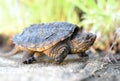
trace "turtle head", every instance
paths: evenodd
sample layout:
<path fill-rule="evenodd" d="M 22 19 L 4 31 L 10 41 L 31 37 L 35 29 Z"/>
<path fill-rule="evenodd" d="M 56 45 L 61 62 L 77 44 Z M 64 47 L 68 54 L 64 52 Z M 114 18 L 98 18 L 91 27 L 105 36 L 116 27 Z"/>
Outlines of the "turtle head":
<path fill-rule="evenodd" d="M 96 35 L 92 33 L 81 33 L 80 35 L 79 33 L 76 39 L 78 39 L 79 45 L 88 46 L 92 46 L 96 38 Z"/>
<path fill-rule="evenodd" d="M 84 32 L 78 32 L 71 41 L 72 48 L 72 52 L 75 53 L 79 53 L 84 52 L 89 49 L 89 46 L 90 48 L 93 44 L 96 38 L 96 35 L 92 33 Z"/>

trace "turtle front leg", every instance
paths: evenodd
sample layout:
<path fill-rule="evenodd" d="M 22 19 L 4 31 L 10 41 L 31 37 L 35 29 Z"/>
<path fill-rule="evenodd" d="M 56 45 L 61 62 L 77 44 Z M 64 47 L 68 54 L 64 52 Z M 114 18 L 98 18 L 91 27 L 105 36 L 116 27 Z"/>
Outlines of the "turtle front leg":
<path fill-rule="evenodd" d="M 41 55 L 41 54 L 37 52 L 33 53 L 35 52 L 24 52 L 25 54 L 22 59 L 22 62 L 25 64 L 30 64 L 38 60 L 38 59 Z"/>
<path fill-rule="evenodd" d="M 64 46 L 62 48 L 61 46 L 59 50 L 55 50 L 57 51 L 57 55 L 55 57 L 54 62 L 55 64 L 59 64 L 62 63 L 66 56 L 68 55 L 69 51 L 68 47 Z"/>
<path fill-rule="evenodd" d="M 34 58 L 33 59 L 34 52 L 30 51 L 24 51 L 24 53 L 23 51 L 24 55 L 22 59 L 22 63 L 27 64 L 31 64 L 33 62 Z"/>

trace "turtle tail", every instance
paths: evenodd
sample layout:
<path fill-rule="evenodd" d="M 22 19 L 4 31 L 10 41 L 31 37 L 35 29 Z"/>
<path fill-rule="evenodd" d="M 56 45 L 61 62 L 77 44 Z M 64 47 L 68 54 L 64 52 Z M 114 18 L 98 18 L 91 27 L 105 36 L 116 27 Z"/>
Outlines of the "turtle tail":
<path fill-rule="evenodd" d="M 20 50 L 21 49 L 17 46 L 15 46 L 10 52 L 4 53 L 0 53 L 0 57 L 9 57 L 17 54 Z"/>

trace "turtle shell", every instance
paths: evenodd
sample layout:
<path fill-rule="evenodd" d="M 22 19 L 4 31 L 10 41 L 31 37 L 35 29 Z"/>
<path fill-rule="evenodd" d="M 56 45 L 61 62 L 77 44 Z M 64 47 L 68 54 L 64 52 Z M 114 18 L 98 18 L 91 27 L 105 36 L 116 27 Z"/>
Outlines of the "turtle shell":
<path fill-rule="evenodd" d="M 39 24 L 34 24 L 29 27 L 24 29 L 22 33 L 18 34 L 13 38 L 13 42 L 17 45 L 21 46 L 25 48 L 34 49 L 38 49 L 39 47 L 39 51 L 43 51 L 49 48 L 58 43 L 59 43 L 59 42 L 64 40 L 72 35 L 74 31 L 77 26 L 76 25 L 65 22 L 55 22 L 51 23 L 47 23 Z"/>

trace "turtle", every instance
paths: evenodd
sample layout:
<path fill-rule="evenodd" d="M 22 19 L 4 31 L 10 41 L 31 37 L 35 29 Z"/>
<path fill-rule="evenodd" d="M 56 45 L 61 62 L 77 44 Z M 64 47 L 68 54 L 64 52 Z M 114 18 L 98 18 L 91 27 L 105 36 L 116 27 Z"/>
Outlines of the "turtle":
<path fill-rule="evenodd" d="M 12 40 L 15 45 L 15 47 L 9 52 L 4 54 L 0 54 L 0 56 L 7 57 L 12 56 L 16 54 L 18 54 L 18 52 L 23 52 L 24 54 L 22 59 L 22 63 L 29 64 L 33 63 L 33 62 L 38 60 L 42 55 L 43 54 L 47 55 L 48 56 L 53 58 L 55 64 L 59 64 L 62 63 L 66 56 L 72 54 L 76 54 L 80 57 L 88 56 L 89 55 L 85 53 L 93 44 L 96 38 L 96 35 L 92 33 L 83 31 L 83 29 L 78 26 L 77 25 L 66 22 L 51 22 L 47 23 L 33 24 L 23 30 L 23 32 L 18 34 L 14 36 Z"/>

